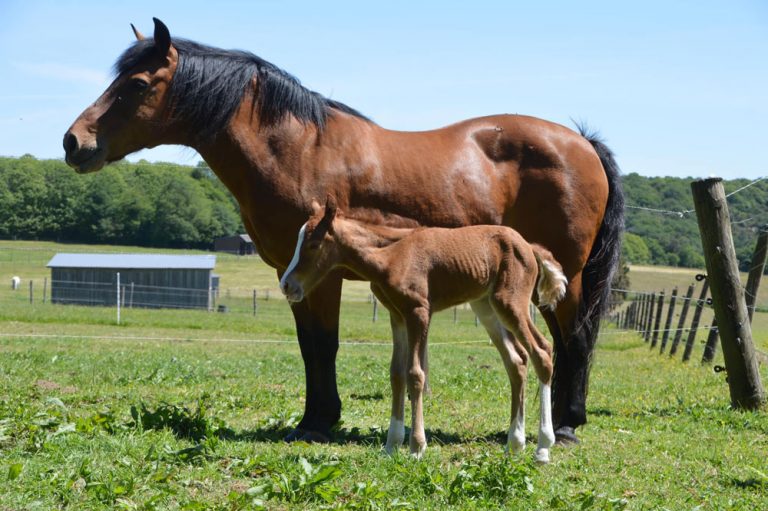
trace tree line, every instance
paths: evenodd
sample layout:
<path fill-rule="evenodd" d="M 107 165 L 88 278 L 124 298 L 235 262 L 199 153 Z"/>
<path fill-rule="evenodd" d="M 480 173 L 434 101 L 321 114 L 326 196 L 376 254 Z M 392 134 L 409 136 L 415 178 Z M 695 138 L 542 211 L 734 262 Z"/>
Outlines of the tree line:
<path fill-rule="evenodd" d="M 203 161 L 194 167 L 165 163 L 115 163 L 94 174 L 78 175 L 59 160 L 40 160 L 26 154 L 20 158 L 0 158 L 0 239 L 36 239 L 69 242 L 116 244 L 178 248 L 210 248 L 213 238 L 244 232 L 236 201 Z M 643 209 L 627 208 L 623 259 L 630 263 L 692 267 L 704 267 L 695 214 L 664 214 Z M 627 205 L 678 212 L 692 209 L 690 178 L 646 177 L 631 173 L 622 177 Z M 748 268 L 756 237 L 756 228 L 768 222 L 768 181 L 763 181 L 729 197 L 737 255 L 743 270 Z M 750 182 L 745 178 L 725 182 L 726 192 L 734 191 Z"/>
<path fill-rule="evenodd" d="M 20 158 L 0 158 L 0 239 L 35 239 L 56 241 L 178 248 L 210 248 L 213 238 L 244 232 L 237 203 L 213 173 L 203 164 L 193 167 L 164 163 L 136 163 L 118 162 L 94 174 L 78 175 L 61 160 L 40 160 L 26 154 Z"/>
<path fill-rule="evenodd" d="M 629 263 L 704 268 L 704 262 L 696 216 L 693 207 L 690 185 L 692 178 L 646 177 L 631 173 L 622 177 L 626 204 L 644 208 L 664 210 L 668 213 L 630 207 L 626 209 L 626 230 L 623 250 L 625 258 Z M 728 201 L 735 247 L 741 271 L 745 271 L 749 268 L 759 228 L 768 224 L 768 181 L 761 181 L 732 195 Z M 747 179 L 724 180 L 726 194 L 739 190 L 752 181 Z"/>

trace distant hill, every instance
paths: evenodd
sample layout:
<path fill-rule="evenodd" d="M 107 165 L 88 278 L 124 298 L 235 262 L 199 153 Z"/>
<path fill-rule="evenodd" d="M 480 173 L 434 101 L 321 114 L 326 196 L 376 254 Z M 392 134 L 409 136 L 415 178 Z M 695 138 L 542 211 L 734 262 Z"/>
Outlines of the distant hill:
<path fill-rule="evenodd" d="M 624 258 L 632 264 L 649 264 L 701 268 L 704 264 L 695 212 L 686 213 L 681 216 L 675 213 L 694 209 L 690 189 L 691 178 L 647 177 L 632 173 L 622 177 L 627 206 L 626 213 L 626 231 L 624 247 Z M 741 270 L 746 271 L 749 266 L 759 227 L 768 224 L 768 179 L 742 190 L 728 198 L 735 246 Z M 730 193 L 750 183 L 749 179 L 736 179 L 723 182 L 726 193 Z M 664 210 L 669 213 L 639 209 L 643 208 Z"/>

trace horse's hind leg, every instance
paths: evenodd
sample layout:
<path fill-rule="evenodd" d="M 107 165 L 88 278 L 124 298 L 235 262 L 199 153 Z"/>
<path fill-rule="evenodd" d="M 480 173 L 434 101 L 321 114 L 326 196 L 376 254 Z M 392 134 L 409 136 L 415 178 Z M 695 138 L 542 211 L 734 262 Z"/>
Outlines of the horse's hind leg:
<path fill-rule="evenodd" d="M 407 374 L 408 337 L 405 323 L 403 319 L 394 309 L 390 314 L 390 319 L 393 335 L 393 350 L 390 368 L 390 376 L 392 395 L 392 408 L 385 450 L 389 454 L 393 454 L 403 442 L 405 437 L 404 416 L 405 394 Z"/>
<path fill-rule="evenodd" d="M 500 355 L 509 379 L 511 390 L 511 415 L 508 433 L 506 451 L 519 454 L 524 448 L 525 442 L 525 412 L 524 408 L 525 388 L 525 383 L 527 375 L 527 356 L 524 351 L 516 349 L 515 342 L 510 333 L 498 320 L 487 299 L 471 302 L 471 307 L 486 330 Z"/>
<path fill-rule="evenodd" d="M 538 444 L 535 457 L 538 462 L 549 463 L 549 450 L 554 443 L 555 439 L 552 423 L 551 400 L 551 384 L 553 368 L 552 357 L 552 349 L 549 343 L 532 322 L 529 313 L 528 303 L 508 296 L 500 296 L 490 301 L 501 322 L 510 330 L 529 353 L 540 383 L 540 414 Z"/>

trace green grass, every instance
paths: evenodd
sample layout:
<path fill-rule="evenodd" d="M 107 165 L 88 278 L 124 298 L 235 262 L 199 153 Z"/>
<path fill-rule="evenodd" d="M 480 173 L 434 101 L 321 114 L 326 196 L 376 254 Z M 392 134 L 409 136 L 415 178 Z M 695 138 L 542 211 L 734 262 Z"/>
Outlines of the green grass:
<path fill-rule="evenodd" d="M 608 324 L 599 342 L 592 373 L 587 425 L 580 428 L 581 446 L 554 449 L 550 466 L 533 465 L 531 444 L 520 458 L 503 456 L 504 433 L 509 423 L 509 390 L 502 364 L 469 310 L 459 309 L 456 324 L 450 311 L 436 316 L 430 341 L 432 395 L 424 403 L 429 446 L 424 459 L 416 462 L 403 453 L 391 459 L 381 452 L 389 415 L 389 328 L 385 310 L 374 324 L 364 285 L 355 282 L 342 307 L 342 341 L 337 366 L 344 415 L 334 443 L 326 445 L 286 444 L 279 440 L 297 421 L 303 409 L 304 383 L 303 368 L 288 307 L 275 293 L 270 301 L 261 299 L 254 318 L 246 290 L 274 286 L 272 274 L 256 258 L 228 260 L 226 255 L 216 266 L 223 279 L 262 275 L 242 284 L 243 293 L 221 294 L 233 312 L 224 314 L 189 311 L 125 309 L 121 326 L 116 325 L 114 309 L 29 303 L 27 294 L 0 288 L 0 510 L 33 509 L 494 509 L 631 510 L 652 509 L 768 509 L 768 414 L 730 410 L 726 377 L 707 368 L 656 355 L 633 333 L 614 331 Z M 528 441 L 534 442 L 537 412 L 535 381 L 529 378 L 527 416 Z M 21 262 L 15 249 L 13 270 L 31 274 L 39 262 Z M 9 250 L 0 250 L 0 280 L 9 272 Z"/>

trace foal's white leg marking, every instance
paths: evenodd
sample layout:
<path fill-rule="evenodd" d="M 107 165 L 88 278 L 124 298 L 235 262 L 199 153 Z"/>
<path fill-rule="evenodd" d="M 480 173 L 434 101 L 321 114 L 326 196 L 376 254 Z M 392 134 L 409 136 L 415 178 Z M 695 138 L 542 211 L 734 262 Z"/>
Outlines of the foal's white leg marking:
<path fill-rule="evenodd" d="M 525 446 L 525 420 L 524 403 L 520 403 L 520 407 L 516 416 L 512 421 L 508 434 L 506 451 L 515 454 L 517 454 L 523 451 Z"/>
<path fill-rule="evenodd" d="M 515 454 L 522 452 L 525 446 L 525 403 L 523 398 L 519 400 L 517 413 L 511 419 L 510 428 L 508 432 L 507 444 L 506 451 Z M 499 327 L 503 344 L 503 348 L 508 354 L 509 358 L 515 366 L 521 365 L 523 361 L 515 349 L 509 331 L 504 328 L 499 321 Z M 520 389 L 515 389 L 513 384 L 511 390 L 513 400 L 515 394 L 521 395 Z M 521 381 L 521 385 L 524 390 L 525 381 Z M 510 385 L 512 383 L 512 379 L 510 379 Z"/>
<path fill-rule="evenodd" d="M 390 420 L 385 449 L 386 453 L 391 455 L 401 446 L 405 438 L 405 431 L 404 420 L 395 418 L 393 415 Z"/>
<path fill-rule="evenodd" d="M 550 385 L 544 383 L 540 383 L 540 408 L 541 412 L 539 429 L 538 444 L 535 456 L 536 461 L 540 463 L 547 463 L 550 461 L 549 456 L 549 450 L 555 441 L 555 437 L 553 429 L 551 409 L 551 390 Z"/>
<path fill-rule="evenodd" d="M 295 268 L 298 263 L 301 249 L 303 242 L 307 223 L 305 222 L 302 226 L 299 232 L 298 237 L 297 243 L 293 257 L 288 266 L 280 281 L 281 289 L 284 289 L 285 284 L 289 275 Z"/>
<path fill-rule="evenodd" d="M 390 373 L 392 396 L 392 406 L 391 415 L 385 450 L 388 454 L 392 454 L 403 444 L 405 437 L 404 414 L 407 368 L 406 370 L 408 346 L 407 332 L 404 322 L 392 313 L 390 319 L 393 336 L 393 349 Z"/>

